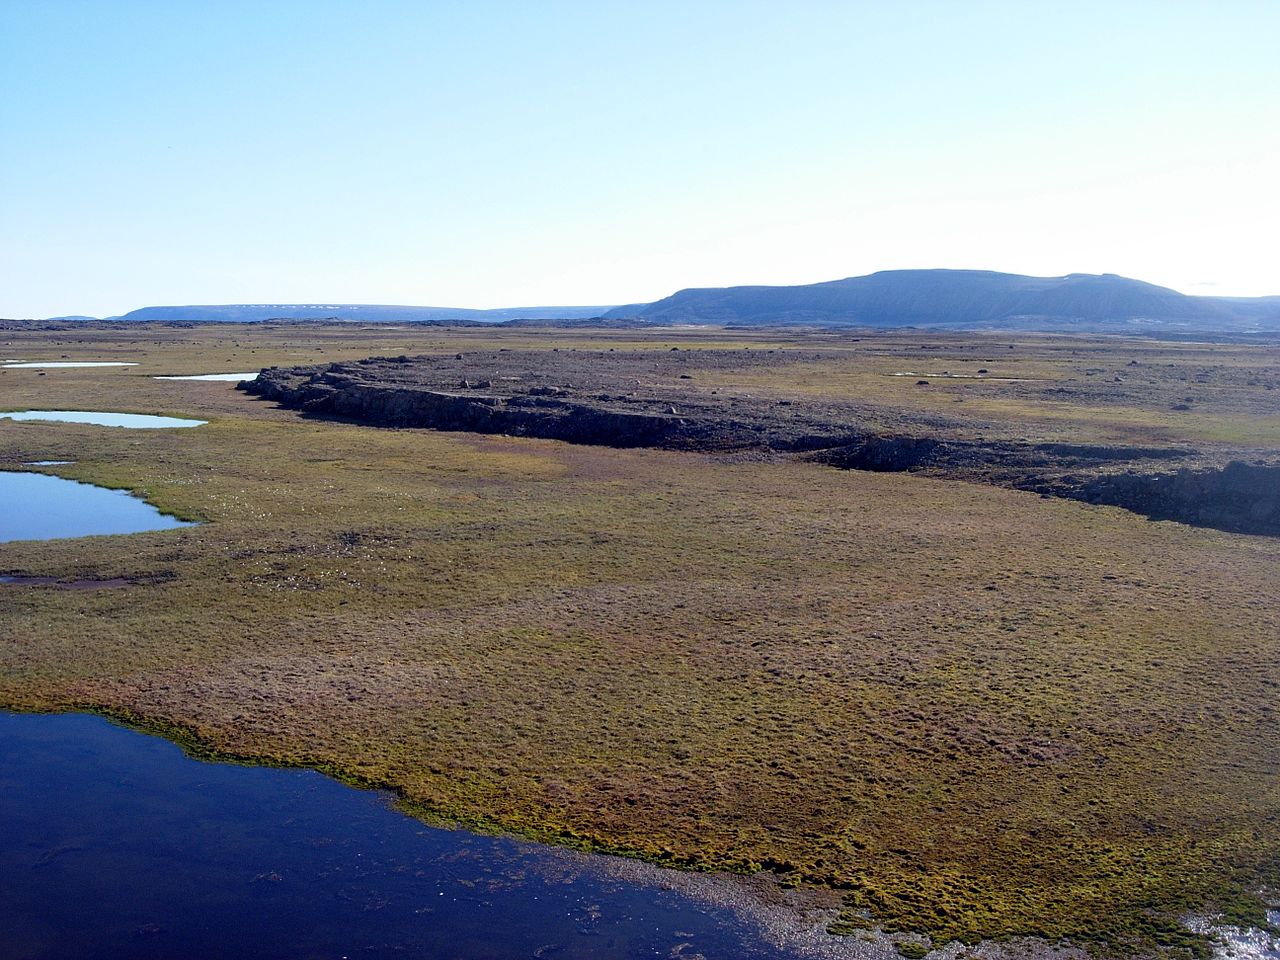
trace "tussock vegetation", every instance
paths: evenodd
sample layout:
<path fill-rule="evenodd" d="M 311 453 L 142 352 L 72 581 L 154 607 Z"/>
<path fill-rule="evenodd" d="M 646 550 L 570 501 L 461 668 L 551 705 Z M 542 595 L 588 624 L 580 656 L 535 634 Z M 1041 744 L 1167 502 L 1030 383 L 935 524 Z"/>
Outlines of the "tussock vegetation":
<path fill-rule="evenodd" d="M 940 942 L 1031 934 L 1128 954 L 1203 950 L 1175 921 L 1187 910 L 1210 909 L 1258 923 L 1260 886 L 1280 884 L 1280 541 L 1147 521 L 1129 513 L 976 484 L 656 451 L 632 451 L 308 420 L 215 383 L 150 380 L 150 373 L 198 373 L 272 363 L 539 342 L 537 333 L 286 328 L 149 328 L 75 332 L 0 332 L 6 355 L 141 360 L 139 368 L 0 373 L 0 405 L 166 412 L 211 420 L 196 430 L 130 432 L 71 425 L 0 421 L 0 467 L 34 459 L 76 459 L 57 474 L 132 489 L 200 526 L 154 534 L 0 545 L 0 573 L 134 582 L 129 588 L 94 591 L 0 586 L 0 703 L 31 710 L 89 706 L 169 728 L 225 754 L 303 764 L 394 787 L 422 813 L 702 869 L 771 870 L 786 882 L 831 885 L 847 893 L 846 930 L 872 920 Z M 554 332 L 547 346 L 634 344 L 634 334 Z M 1080 343 L 1072 349 L 1127 359 L 1124 350 L 1206 350 L 1204 346 Z M 1029 433 L 1038 415 L 986 383 L 988 412 L 1004 403 Z M 1128 414 L 1081 427 L 1092 438 L 1137 429 Z M 1038 340 L 1018 347 L 1020 369 L 1054 363 Z M 1223 410 L 1200 422 L 1199 435 L 1227 429 L 1237 414 Z M 787 349 L 758 333 L 743 341 L 720 346 Z M 1147 410 L 1139 434 L 1169 429 Z"/>

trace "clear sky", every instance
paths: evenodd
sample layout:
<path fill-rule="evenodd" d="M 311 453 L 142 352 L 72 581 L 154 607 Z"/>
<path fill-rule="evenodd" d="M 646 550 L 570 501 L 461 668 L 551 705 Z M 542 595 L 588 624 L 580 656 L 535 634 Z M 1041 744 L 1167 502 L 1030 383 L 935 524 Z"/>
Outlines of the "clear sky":
<path fill-rule="evenodd" d="M 587 0 L 580 2 L 469 0 L 0 0 L 0 316 L 107 315 L 154 303 L 361 302 L 472 306 L 621 303 L 656 299 L 684 286 L 807 283 L 897 267 L 970 267 L 1036 274 L 1115 272 L 1201 294 L 1280 294 L 1280 2 L 1273 0 L 1046 2 Z"/>

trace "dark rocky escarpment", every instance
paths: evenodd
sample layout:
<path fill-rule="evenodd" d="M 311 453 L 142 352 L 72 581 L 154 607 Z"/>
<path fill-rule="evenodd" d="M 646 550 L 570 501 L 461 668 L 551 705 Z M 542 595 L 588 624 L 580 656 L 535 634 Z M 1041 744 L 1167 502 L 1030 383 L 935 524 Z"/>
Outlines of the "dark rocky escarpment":
<path fill-rule="evenodd" d="M 1249 464 L 1235 459 L 1222 466 L 1169 468 L 1191 455 L 1191 450 L 1112 447 L 1074 447 L 1058 444 L 971 443 L 912 437 L 871 437 L 842 448 L 821 451 L 816 458 L 840 467 L 877 471 L 934 470 L 951 477 L 983 481 L 1058 497 L 1123 508 L 1157 520 L 1169 520 L 1241 533 L 1280 535 L 1280 463 Z M 1130 469 L 1111 473 L 1116 464 L 1126 464 Z"/>
<path fill-rule="evenodd" d="M 591 404 L 562 398 L 560 389 L 503 397 L 485 393 L 371 384 L 345 379 L 341 373 L 326 372 L 301 384 L 284 386 L 268 375 L 250 383 L 247 390 L 300 410 L 338 416 L 386 426 L 419 427 L 546 438 L 575 443 L 621 447 L 648 447 L 696 450 L 733 450 L 767 443 L 767 434 L 756 424 L 709 420 L 675 409 L 620 409 L 604 400 Z"/>
<path fill-rule="evenodd" d="M 768 351 L 674 350 L 669 353 L 652 351 L 485 351 L 447 357 L 399 357 L 265 370 L 239 388 L 298 411 L 378 425 L 526 436 L 624 448 L 644 447 L 743 456 L 798 456 L 848 469 L 921 472 L 941 477 L 981 482 L 1126 509 L 1151 517 L 1245 533 L 1280 535 L 1280 462 L 1251 463 L 1211 456 L 1184 446 L 1093 445 L 970 436 L 960 420 L 890 412 L 864 403 L 798 395 L 793 397 L 734 395 L 696 384 L 693 370 L 746 371 L 780 364 Z M 785 363 L 822 359 L 821 354 L 791 351 Z"/>
<path fill-rule="evenodd" d="M 1198 469 L 1188 468 L 1153 474 L 1129 472 L 1085 478 L 1072 478 L 1044 486 L 1044 492 L 1097 504 L 1117 506 L 1137 511 L 1154 519 L 1172 520 L 1238 532 L 1280 535 L 1280 464 L 1253 464 L 1231 460 L 1222 468 Z"/>

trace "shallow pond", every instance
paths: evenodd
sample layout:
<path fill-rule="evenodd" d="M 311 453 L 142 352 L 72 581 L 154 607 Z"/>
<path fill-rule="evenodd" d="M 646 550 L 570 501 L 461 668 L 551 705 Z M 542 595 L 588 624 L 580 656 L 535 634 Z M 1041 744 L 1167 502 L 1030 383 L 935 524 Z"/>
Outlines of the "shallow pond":
<path fill-rule="evenodd" d="M 104 367 L 121 367 L 138 365 L 137 362 L 97 361 L 14 361 L 1 364 L 4 369 L 41 368 L 81 368 Z"/>
<path fill-rule="evenodd" d="M 73 423 L 139 429 L 182 428 L 202 426 L 207 422 L 202 420 L 115 412 L 48 410 L 28 410 L 13 412 L 0 412 L 0 419 L 11 419 L 17 421 L 44 421 Z"/>
<path fill-rule="evenodd" d="M 258 375 L 258 371 L 244 373 L 220 373 L 196 375 L 173 375 L 155 376 L 154 379 L 164 380 L 197 381 L 238 382 L 244 380 L 254 380 Z"/>
<path fill-rule="evenodd" d="M 134 533 L 174 528 L 191 524 L 162 513 L 152 505 L 124 491 L 112 490 L 41 473 L 0 471 L 0 542 L 75 537 L 89 535 Z"/>
<path fill-rule="evenodd" d="M 87 715 L 0 715 L 0 915 L 0 941 L 8 956 L 32 958 L 310 957 L 551 958 L 673 957 L 782 958 L 800 955 L 768 944 L 756 922 L 663 883 L 664 872 L 638 865 L 647 880 L 608 869 L 615 857 L 593 857 L 502 838 L 427 827 L 395 810 L 386 794 L 350 788 L 313 772 L 213 764 L 191 760 L 172 744 Z"/>

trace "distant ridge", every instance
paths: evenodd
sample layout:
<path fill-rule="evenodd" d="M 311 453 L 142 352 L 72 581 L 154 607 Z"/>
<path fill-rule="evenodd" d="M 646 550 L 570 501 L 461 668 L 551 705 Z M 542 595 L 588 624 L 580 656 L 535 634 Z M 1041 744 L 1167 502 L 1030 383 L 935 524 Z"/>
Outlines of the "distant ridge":
<path fill-rule="evenodd" d="M 467 320 L 483 322 L 499 322 L 518 319 L 582 319 L 598 317 L 609 310 L 611 306 L 557 306 L 504 308 L 484 310 L 461 308 L 359 304 L 238 304 L 218 305 L 151 306 L 134 310 L 118 318 L 123 321 L 257 322 L 275 319 L 315 319 L 375 322 L 437 322 L 451 320 Z"/>
<path fill-rule="evenodd" d="M 642 318 L 655 323 L 713 323 L 754 326 L 786 324 L 881 327 L 926 326 L 954 328 L 1075 329 L 1083 330 L 1148 328 L 1152 326 L 1188 330 L 1280 330 L 1280 297 L 1238 298 L 1191 297 L 1167 288 L 1111 274 L 1080 274 L 1043 278 L 987 271 L 938 269 L 888 271 L 828 282 L 794 286 L 748 286 L 686 289 L 653 303 L 616 307 L 604 316 Z"/>
<path fill-rule="evenodd" d="M 598 326 L 699 324 L 746 326 L 792 325 L 879 328 L 919 327 L 964 330 L 992 329 L 1132 333 L 1172 336 L 1225 333 L 1244 335 L 1280 333 L 1280 296 L 1249 298 L 1195 296 L 1114 274 L 1038 277 L 979 270 L 924 269 L 884 271 L 868 275 L 798 286 L 744 286 L 684 289 L 652 303 L 617 306 L 551 306 L 478 309 L 399 305 L 349 304 L 247 304 L 148 306 L 108 320 L 194 322 L 252 322 L 294 320 L 443 324 L 494 323 L 576 325 L 589 322 Z M 87 317 L 62 317 L 49 320 L 77 322 L 94 320 Z"/>

